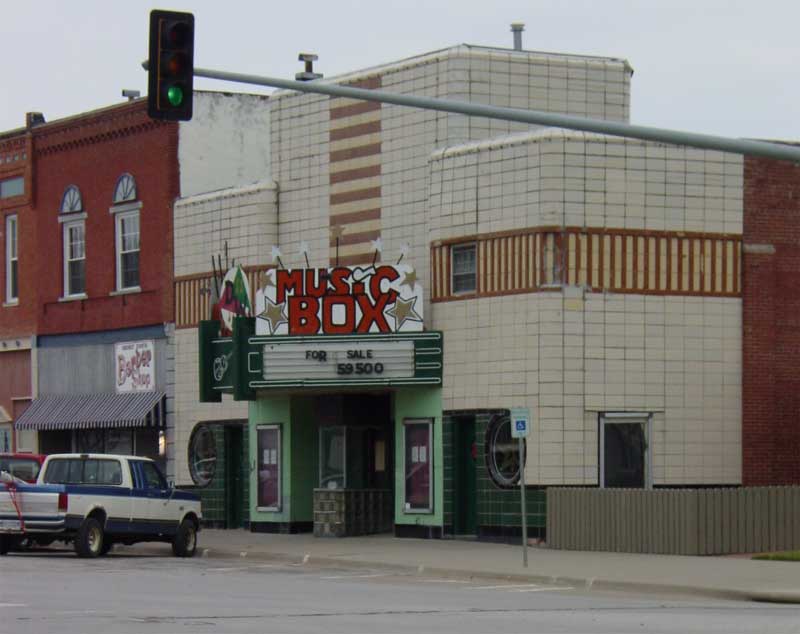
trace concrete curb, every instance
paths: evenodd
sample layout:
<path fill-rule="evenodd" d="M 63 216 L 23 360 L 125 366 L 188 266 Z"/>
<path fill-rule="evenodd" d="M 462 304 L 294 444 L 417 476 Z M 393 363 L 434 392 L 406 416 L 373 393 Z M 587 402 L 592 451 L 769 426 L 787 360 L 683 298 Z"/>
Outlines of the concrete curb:
<path fill-rule="evenodd" d="M 617 591 L 664 595 L 668 594 L 731 600 L 789 604 L 800 604 L 800 590 L 764 591 L 751 591 L 734 588 L 701 586 L 685 584 L 669 584 L 616 580 L 597 577 L 580 577 L 518 573 L 503 574 L 482 570 L 470 570 L 454 568 L 429 567 L 423 564 L 401 564 L 390 562 L 319 556 L 306 553 L 302 556 L 266 551 L 211 548 L 198 549 L 198 557 L 229 560 L 240 559 L 276 562 L 297 566 L 302 565 L 314 565 L 324 567 L 336 566 L 354 568 L 367 568 L 389 571 L 408 575 L 412 574 L 443 578 L 493 580 L 561 585 L 567 585 L 589 591 Z M 134 554 L 146 552 L 152 555 L 172 556 L 171 551 L 149 547 L 128 547 L 119 545 L 114 547 L 114 552 Z"/>

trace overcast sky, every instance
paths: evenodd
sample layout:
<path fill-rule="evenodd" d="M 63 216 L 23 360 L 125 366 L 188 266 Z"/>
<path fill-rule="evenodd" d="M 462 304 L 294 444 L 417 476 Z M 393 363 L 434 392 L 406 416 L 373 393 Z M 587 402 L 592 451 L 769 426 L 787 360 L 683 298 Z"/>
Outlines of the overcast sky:
<path fill-rule="evenodd" d="M 734 137 L 800 140 L 800 71 L 800 0 L 779 0 L 351 0 L 206 0 L 162 2 L 127 0 L 0 0 L 0 45 L 3 56 L 0 131 L 21 127 L 27 111 L 42 111 L 48 121 L 122 101 L 121 89 L 137 89 L 146 95 L 146 74 L 139 64 L 147 56 L 148 12 L 153 7 L 193 11 L 196 19 L 195 64 L 201 67 L 293 79 L 300 67 L 297 52 L 316 52 L 320 58 L 315 69 L 330 76 L 462 43 L 511 48 L 510 22 L 524 22 L 523 47 L 532 50 L 620 57 L 627 59 L 635 71 L 632 81 L 631 123 Z M 199 79 L 196 88 L 264 92 L 271 90 Z"/>

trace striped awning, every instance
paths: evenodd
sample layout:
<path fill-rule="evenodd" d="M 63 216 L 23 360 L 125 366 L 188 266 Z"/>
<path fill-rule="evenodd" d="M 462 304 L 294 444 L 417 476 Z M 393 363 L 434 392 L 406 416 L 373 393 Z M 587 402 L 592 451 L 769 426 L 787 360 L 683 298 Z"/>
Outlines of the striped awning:
<path fill-rule="evenodd" d="M 122 394 L 110 393 L 79 395 L 48 395 L 35 398 L 25 412 L 15 420 L 15 429 L 50 430 L 147 426 L 164 426 L 166 418 L 166 398 L 163 390 L 152 392 Z"/>

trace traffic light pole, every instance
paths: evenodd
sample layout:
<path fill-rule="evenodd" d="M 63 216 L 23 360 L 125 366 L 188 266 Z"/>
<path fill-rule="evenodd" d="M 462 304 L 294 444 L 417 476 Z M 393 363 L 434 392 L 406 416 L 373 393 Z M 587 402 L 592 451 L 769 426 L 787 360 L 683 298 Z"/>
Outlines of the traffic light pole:
<path fill-rule="evenodd" d="M 583 131 L 664 143 L 796 162 L 800 162 L 800 147 L 779 143 L 733 138 L 679 131 L 538 111 L 492 106 L 460 101 L 397 94 L 376 90 L 363 89 L 316 81 L 297 81 L 196 68 L 193 75 L 212 79 L 279 88 L 301 92 L 325 94 L 336 97 L 350 98 L 439 111 Z"/>

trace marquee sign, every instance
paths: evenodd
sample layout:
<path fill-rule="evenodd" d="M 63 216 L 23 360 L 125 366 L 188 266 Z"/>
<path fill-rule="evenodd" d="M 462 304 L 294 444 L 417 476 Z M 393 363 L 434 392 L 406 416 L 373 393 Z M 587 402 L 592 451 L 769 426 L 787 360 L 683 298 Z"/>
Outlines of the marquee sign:
<path fill-rule="evenodd" d="M 367 267 L 338 267 L 327 269 L 272 269 L 265 272 L 264 286 L 255 294 L 256 335 L 336 335 L 403 332 L 421 332 L 423 328 L 423 293 L 414 269 L 408 265 L 375 265 Z"/>
<path fill-rule="evenodd" d="M 443 341 L 442 333 L 437 331 L 385 334 L 288 336 L 284 337 L 260 336 L 246 332 L 252 320 L 245 319 L 235 325 L 233 337 L 219 337 L 215 322 L 201 322 L 200 345 L 201 359 L 201 402 L 219 401 L 221 393 L 232 393 L 237 400 L 255 398 L 256 389 L 342 387 L 384 387 L 417 385 L 438 386 L 442 385 Z"/>
<path fill-rule="evenodd" d="M 302 343 L 268 343 L 263 346 L 263 379 L 267 382 L 290 380 L 337 380 L 341 382 L 363 379 L 406 379 L 414 377 L 415 367 L 414 342 L 410 340 L 372 342 L 368 341 L 351 340 L 347 341 L 317 341 Z"/>
<path fill-rule="evenodd" d="M 250 338 L 251 346 L 260 346 L 260 359 L 251 351 L 248 363 L 249 384 L 251 388 L 339 386 L 440 385 L 442 373 L 442 336 L 439 331 L 415 334 L 399 335 L 360 335 L 335 337 L 325 336 L 275 338 L 255 337 Z"/>

